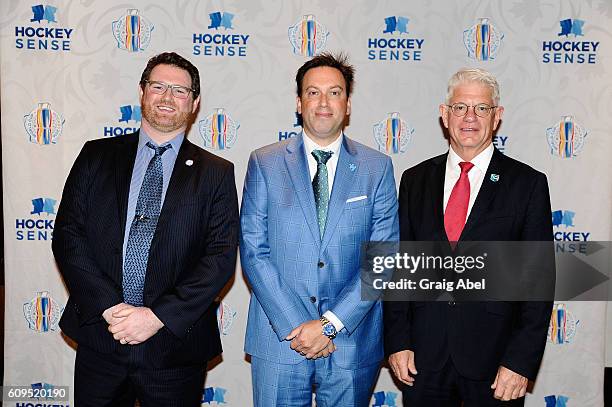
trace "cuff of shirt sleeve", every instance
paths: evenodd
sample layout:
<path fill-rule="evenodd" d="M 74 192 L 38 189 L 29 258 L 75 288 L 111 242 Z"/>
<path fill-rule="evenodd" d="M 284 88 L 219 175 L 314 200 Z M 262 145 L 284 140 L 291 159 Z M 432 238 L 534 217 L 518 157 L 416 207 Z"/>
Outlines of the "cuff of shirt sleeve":
<path fill-rule="evenodd" d="M 333 312 L 329 311 L 327 311 L 322 315 L 326 318 L 333 324 L 337 332 L 340 332 L 344 327 L 344 325 Z"/>

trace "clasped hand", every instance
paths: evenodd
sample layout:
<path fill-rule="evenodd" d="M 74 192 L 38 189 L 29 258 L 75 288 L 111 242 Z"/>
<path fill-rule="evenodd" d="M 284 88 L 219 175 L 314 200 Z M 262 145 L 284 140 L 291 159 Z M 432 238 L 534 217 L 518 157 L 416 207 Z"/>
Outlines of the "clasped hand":
<path fill-rule="evenodd" d="M 331 339 L 330 339 L 322 333 L 322 326 L 320 320 L 312 320 L 304 323 L 293 329 L 286 339 L 291 341 L 290 347 L 297 352 L 309 359 L 316 359 L 322 357 L 327 357 L 336 350 L 336 347 Z"/>
<path fill-rule="evenodd" d="M 113 338 L 123 344 L 135 345 L 144 342 L 158 332 L 164 325 L 157 317 L 149 307 L 137 307 L 124 303 L 120 303 L 105 310 L 102 316 L 109 325 L 108 330 L 113 334 Z"/>

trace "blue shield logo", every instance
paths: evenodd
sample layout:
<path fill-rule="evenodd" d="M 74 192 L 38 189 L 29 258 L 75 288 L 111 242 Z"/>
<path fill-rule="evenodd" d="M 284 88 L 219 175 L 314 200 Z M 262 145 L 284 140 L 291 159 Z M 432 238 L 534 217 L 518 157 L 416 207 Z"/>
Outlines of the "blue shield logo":
<path fill-rule="evenodd" d="M 36 5 L 31 7 L 34 16 L 30 20 L 30 22 L 40 22 L 45 19 L 48 23 L 57 23 L 55 15 L 57 8 L 53 6 L 47 5 L 48 6 L 42 5 Z"/>

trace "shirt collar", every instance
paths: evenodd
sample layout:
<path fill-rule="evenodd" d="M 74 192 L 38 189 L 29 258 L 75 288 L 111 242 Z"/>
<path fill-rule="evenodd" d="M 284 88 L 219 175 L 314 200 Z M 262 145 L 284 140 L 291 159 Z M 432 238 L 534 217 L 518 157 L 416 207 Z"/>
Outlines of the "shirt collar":
<path fill-rule="evenodd" d="M 185 133 L 180 133 L 172 139 L 166 142 L 161 145 L 165 145 L 169 144 L 172 145 L 172 149 L 176 155 L 177 154 L 181 146 L 184 139 Z M 146 147 L 147 142 L 150 142 L 157 146 L 157 143 L 149 137 L 149 136 L 141 127 L 139 134 L 138 151 Z"/>
<path fill-rule="evenodd" d="M 344 135 L 342 132 L 336 140 L 326 147 L 322 147 L 312 140 L 308 135 L 304 129 L 303 131 L 303 138 L 306 152 L 309 157 L 311 155 L 312 151 L 316 150 L 331 151 L 337 158 L 343 139 Z"/>
<path fill-rule="evenodd" d="M 477 168 L 484 174 L 487 170 L 491 160 L 494 150 L 493 144 L 492 143 L 480 153 L 470 161 Z M 449 152 L 447 162 L 447 169 L 453 171 L 460 172 L 459 163 L 465 161 L 449 146 Z"/>

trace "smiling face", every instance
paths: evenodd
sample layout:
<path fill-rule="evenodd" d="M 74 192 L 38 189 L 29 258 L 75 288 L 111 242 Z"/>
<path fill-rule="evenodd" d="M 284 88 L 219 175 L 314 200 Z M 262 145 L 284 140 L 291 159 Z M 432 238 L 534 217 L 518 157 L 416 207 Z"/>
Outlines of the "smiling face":
<path fill-rule="evenodd" d="M 455 116 L 447 105 L 443 104 L 440 107 L 440 112 L 444 125 L 448 130 L 450 137 L 450 144 L 454 151 L 465 161 L 469 161 L 489 146 L 492 142 L 493 133 L 497 128 L 504 109 L 500 106 L 492 110 L 487 117 L 480 117 L 475 114 L 472 107 L 468 108 L 467 114 L 462 117 Z M 495 106 L 492 96 L 492 92 L 490 88 L 478 82 L 465 82 L 457 85 L 454 89 L 452 97 L 448 104 L 463 103 L 469 106 L 473 106 L 483 103 L 491 106 Z"/>
<path fill-rule="evenodd" d="M 346 116 L 350 114 L 351 102 L 346 91 L 346 85 L 343 75 L 338 69 L 325 66 L 308 69 L 302 80 L 302 94 L 297 97 L 297 111 L 302 115 L 304 131 L 318 144 L 324 147 L 334 142 L 341 133 Z"/>
<path fill-rule="evenodd" d="M 186 99 L 180 99 L 173 96 L 171 89 L 167 89 L 165 93 L 160 95 L 152 93 L 147 83 L 144 87 L 140 87 L 140 95 L 142 115 L 142 127 L 149 136 L 158 143 L 170 140 L 180 133 L 185 131 L 191 116 L 196 110 L 200 100 L 199 95 L 194 101 L 192 91 Z M 187 71 L 172 65 L 159 64 L 151 72 L 149 81 L 162 82 L 169 85 L 179 85 L 190 89 L 192 85 L 191 77 Z"/>

